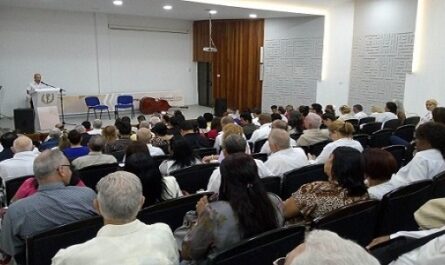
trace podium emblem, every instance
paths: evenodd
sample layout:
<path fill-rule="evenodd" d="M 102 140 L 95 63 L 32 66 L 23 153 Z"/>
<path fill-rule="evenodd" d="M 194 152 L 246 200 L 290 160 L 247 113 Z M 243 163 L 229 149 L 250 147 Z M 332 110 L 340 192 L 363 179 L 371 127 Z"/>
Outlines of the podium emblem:
<path fill-rule="evenodd" d="M 41 97 L 41 101 L 46 104 L 52 104 L 50 103 L 54 102 L 54 94 L 46 93 L 48 94 L 43 94 Z"/>

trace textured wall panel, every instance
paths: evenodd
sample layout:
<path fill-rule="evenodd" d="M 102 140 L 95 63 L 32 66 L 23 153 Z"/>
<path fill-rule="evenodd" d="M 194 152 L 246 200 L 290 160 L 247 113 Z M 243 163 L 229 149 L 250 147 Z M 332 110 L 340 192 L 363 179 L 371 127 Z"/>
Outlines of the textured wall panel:
<path fill-rule="evenodd" d="M 384 106 L 385 102 L 395 99 L 403 100 L 406 74 L 411 71 L 413 55 L 414 33 L 394 33 L 392 34 L 368 35 L 355 37 L 353 44 L 353 48 L 349 100 L 349 104 L 362 104 L 368 112 L 372 105 Z"/>
<path fill-rule="evenodd" d="M 323 42 L 322 38 L 295 38 L 293 39 L 284 39 L 266 40 L 264 50 L 264 70 L 263 93 L 262 106 L 263 110 L 268 111 L 271 105 L 275 104 L 284 106 L 290 104 L 297 107 L 303 104 L 307 105 L 316 101 L 316 88 L 317 82 L 321 77 Z"/>

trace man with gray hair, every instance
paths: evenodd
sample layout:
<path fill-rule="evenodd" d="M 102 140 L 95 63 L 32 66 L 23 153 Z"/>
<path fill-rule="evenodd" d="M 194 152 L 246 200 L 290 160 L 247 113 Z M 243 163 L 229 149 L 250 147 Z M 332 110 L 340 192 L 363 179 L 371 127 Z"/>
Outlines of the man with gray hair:
<path fill-rule="evenodd" d="M 304 130 L 302 135 L 298 138 L 297 142 L 297 146 L 309 146 L 329 139 L 329 134 L 324 132 L 325 131 L 320 130 L 320 127 L 322 123 L 322 120 L 320 116 L 314 113 L 310 112 L 304 119 L 304 126 L 306 129 Z"/>
<path fill-rule="evenodd" d="M 88 144 L 89 150 L 90 150 L 88 154 L 77 158 L 72 161 L 72 165 L 78 170 L 86 167 L 100 165 L 118 163 L 115 157 L 111 155 L 107 154 L 102 154 L 104 149 L 106 141 L 104 137 L 100 135 L 95 135 L 91 137 L 91 138 Z"/>
<path fill-rule="evenodd" d="M 288 131 L 288 124 L 282 120 L 276 120 L 272 122 L 271 128 L 274 129 L 281 129 L 287 131 Z M 268 139 L 263 145 L 261 148 L 260 153 L 264 153 L 268 155 L 269 155 L 273 152 L 270 149 L 269 143 Z M 296 146 L 296 142 L 294 139 L 290 138 L 289 137 L 290 142 L 290 146 L 294 147 Z"/>
<path fill-rule="evenodd" d="M 149 152 L 152 157 L 156 156 L 160 156 L 165 155 L 164 151 L 161 148 L 153 146 L 151 143 L 151 138 L 152 140 L 153 136 L 150 129 L 144 128 L 139 128 L 136 134 L 137 138 L 137 141 L 139 141 L 147 145 Z"/>
<path fill-rule="evenodd" d="M 233 134 L 228 136 L 224 139 L 223 148 L 223 152 L 224 158 L 232 154 L 243 152 L 244 153 L 246 149 L 246 145 L 247 143 L 243 136 L 237 134 Z M 219 192 L 221 181 L 221 175 L 219 167 L 215 169 L 210 177 L 207 187 L 207 191 L 215 192 Z M 258 174 L 260 178 L 272 176 L 271 172 L 265 165 L 261 160 L 255 159 L 256 164 L 258 169 Z"/>
<path fill-rule="evenodd" d="M 298 246 L 286 256 L 286 260 L 285 265 L 311 265 L 330 264 L 353 265 L 379 265 L 380 263 L 363 248 L 352 241 L 344 239 L 332 232 L 321 230 L 314 230 L 307 235 L 304 243 Z"/>
<path fill-rule="evenodd" d="M 137 219 L 137 214 L 144 202 L 141 183 L 138 177 L 131 173 L 123 171 L 119 171 L 110 174 L 100 180 L 96 188 L 98 192 L 97 198 L 94 202 L 95 207 L 104 220 L 104 226 L 99 231 L 96 237 L 82 244 L 75 245 L 59 251 L 52 260 L 52 265 L 89 264 L 152 264 L 167 265 L 180 263 L 177 245 L 171 230 L 168 225 L 161 223 L 146 225 Z"/>
<path fill-rule="evenodd" d="M 59 141 L 62 134 L 61 130 L 58 128 L 55 127 L 51 129 L 48 135 L 48 139 L 39 146 L 39 151 L 41 151 L 41 152 L 47 149 L 51 149 L 56 147 L 59 145 Z"/>
<path fill-rule="evenodd" d="M 34 160 L 37 156 L 38 152 L 33 151 L 34 147 L 32 141 L 28 136 L 21 135 L 14 140 L 12 148 L 14 155 L 12 158 L 0 162 L 0 176 L 3 181 L 23 176 L 29 175 L 33 175 L 33 166 Z"/>
<path fill-rule="evenodd" d="M 278 176 L 282 177 L 284 173 L 296 169 L 300 168 L 304 166 L 309 165 L 305 152 L 300 148 L 294 148 L 289 145 L 290 137 L 288 132 L 284 130 L 280 129 L 272 129 L 272 130 L 269 136 L 269 146 L 272 153 L 267 160 L 264 165 L 272 172 L 273 176 Z"/>
<path fill-rule="evenodd" d="M 0 249 L 10 256 L 17 257 L 22 257 L 25 251 L 25 244 L 24 239 L 45 230 L 61 225 L 88 218 L 96 214 L 93 205 L 93 201 L 96 195 L 94 191 L 87 187 L 67 186 L 70 182 L 72 173 L 68 159 L 58 150 L 47 150 L 38 155 L 34 162 L 34 175 L 38 183 L 38 191 L 34 194 L 28 197 L 18 200 L 10 205 L 3 220 L 0 235 Z"/>
<path fill-rule="evenodd" d="M 92 127 L 93 125 L 93 129 L 87 132 L 90 135 L 101 135 L 102 133 L 102 120 L 98 119 L 95 119 L 93 122 Z"/>

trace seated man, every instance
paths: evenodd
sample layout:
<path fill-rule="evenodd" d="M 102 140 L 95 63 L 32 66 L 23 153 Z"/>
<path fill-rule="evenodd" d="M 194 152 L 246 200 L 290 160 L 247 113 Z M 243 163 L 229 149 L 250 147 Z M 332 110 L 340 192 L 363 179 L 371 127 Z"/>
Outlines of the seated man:
<path fill-rule="evenodd" d="M 14 153 L 13 157 L 0 162 L 0 176 L 4 181 L 15 178 L 28 175 L 33 175 L 33 166 L 34 160 L 38 154 L 32 150 L 34 147 L 31 139 L 23 135 L 14 140 L 12 149 Z"/>
<path fill-rule="evenodd" d="M 283 130 L 287 132 L 288 130 L 288 124 L 285 122 L 281 120 L 276 120 L 272 122 L 271 129 L 279 129 Z M 266 141 L 261 148 L 260 153 L 264 153 L 268 155 L 272 154 L 272 152 L 270 148 L 269 141 Z M 289 138 L 290 142 L 289 143 L 291 147 L 295 147 L 297 144 L 295 140 L 291 138 Z"/>
<path fill-rule="evenodd" d="M 297 142 L 297 146 L 309 146 L 329 139 L 329 134 L 319 129 L 322 123 L 322 119 L 319 115 L 310 112 L 304 119 L 304 126 L 307 130 L 304 130 L 302 135 L 298 138 Z"/>
<path fill-rule="evenodd" d="M 18 137 L 16 133 L 11 132 L 7 132 L 0 137 L 0 142 L 3 148 L 3 149 L 0 153 L 0 162 L 4 160 L 12 158 L 14 154 L 11 148 L 12 148 L 14 140 Z"/>
<path fill-rule="evenodd" d="M 51 149 L 58 146 L 59 145 L 59 141 L 62 134 L 62 132 L 57 128 L 52 128 L 49 133 L 48 138 L 48 139 L 43 142 L 39 147 L 39 151 L 41 151 L 41 152 L 47 149 Z"/>
<path fill-rule="evenodd" d="M 69 159 L 67 160 L 72 161 L 77 158 L 88 154 L 89 152 L 89 148 L 81 145 L 82 134 L 81 134 L 78 130 L 74 129 L 68 132 L 68 139 L 70 143 L 70 147 L 63 150 L 64 155 Z"/>
<path fill-rule="evenodd" d="M 34 173 L 39 185 L 38 192 L 28 197 L 15 202 L 10 205 L 3 219 L 0 235 L 0 249 L 7 254 L 14 257 L 23 255 L 25 250 L 25 238 L 36 234 L 42 231 L 61 225 L 70 223 L 90 217 L 96 214 L 93 205 L 93 201 L 96 195 L 94 191 L 86 187 L 66 186 L 70 181 L 72 173 L 70 169 L 69 162 L 60 150 L 46 150 L 37 157 L 34 162 Z"/>
<path fill-rule="evenodd" d="M 272 117 L 268 114 L 260 114 L 259 117 L 259 122 L 261 125 L 258 129 L 253 132 L 251 137 L 248 142 L 254 143 L 261 140 L 266 139 L 267 139 L 271 130 Z"/>
<path fill-rule="evenodd" d="M 93 135 L 101 135 L 102 133 L 102 121 L 99 119 L 95 119 L 93 122 L 92 127 L 93 125 L 93 129 L 87 132 L 88 134 Z"/>
<path fill-rule="evenodd" d="M 194 127 L 191 121 L 185 121 L 180 124 L 180 132 L 185 141 L 189 143 L 193 150 L 194 149 L 204 148 L 208 148 L 210 147 L 210 143 L 208 142 L 207 138 L 202 135 L 201 134 L 194 131 Z"/>
<path fill-rule="evenodd" d="M 142 194 L 142 186 L 140 181 L 134 174 L 123 171 L 118 171 L 101 179 L 97 185 L 98 196 L 94 203 L 97 210 L 103 218 L 105 226 L 100 229 L 96 237 L 82 244 L 75 245 L 59 251 L 52 260 L 52 265 L 87 264 L 152 264 L 167 265 L 179 263 L 179 255 L 177 245 L 171 230 L 168 225 L 161 223 L 147 225 L 136 219 L 137 214 L 143 204 L 145 199 Z"/>
<path fill-rule="evenodd" d="M 111 155 L 102 153 L 104 149 L 105 145 L 105 140 L 103 136 L 97 135 L 93 135 L 90 140 L 88 144 L 89 152 L 87 155 L 79 157 L 72 161 L 72 165 L 78 170 L 86 167 L 106 164 L 110 164 L 117 163 L 117 161 L 115 157 Z"/>

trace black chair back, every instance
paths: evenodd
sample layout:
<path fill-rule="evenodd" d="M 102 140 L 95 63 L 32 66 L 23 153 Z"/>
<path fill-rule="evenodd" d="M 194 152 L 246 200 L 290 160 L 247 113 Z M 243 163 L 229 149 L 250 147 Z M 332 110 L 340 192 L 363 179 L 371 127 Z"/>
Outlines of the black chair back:
<path fill-rule="evenodd" d="M 321 217 L 315 219 L 312 224 L 312 228 L 332 231 L 344 238 L 352 240 L 363 246 L 365 246 L 370 243 L 374 236 L 377 223 L 379 204 L 379 200 L 366 200 L 368 201 L 363 201 L 350 205 L 348 205 L 333 211 Z"/>
<path fill-rule="evenodd" d="M 255 153 L 251 155 L 254 159 L 258 159 L 264 162 L 266 162 L 268 158 L 268 155 L 265 153 Z"/>
<path fill-rule="evenodd" d="M 302 133 L 296 133 L 290 134 L 290 138 L 291 138 L 296 141 L 300 138 L 299 137 L 304 133 L 300 132 Z"/>
<path fill-rule="evenodd" d="M 284 173 L 283 178 L 282 190 L 281 195 L 283 199 L 287 199 L 303 185 L 311 182 L 328 180 L 328 178 L 324 172 L 324 164 L 318 164 L 316 165 L 310 165 L 297 169 Z"/>
<path fill-rule="evenodd" d="M 434 183 L 434 198 L 445 198 L 445 171 L 443 171 L 435 176 L 433 179 Z"/>
<path fill-rule="evenodd" d="M 324 140 L 326 141 L 319 142 L 309 146 L 308 148 L 308 152 L 313 155 L 317 156 L 320 155 L 320 154 L 325 146 L 331 142 L 333 141 L 329 140 Z"/>
<path fill-rule="evenodd" d="M 381 209 L 379 214 L 378 235 L 386 235 L 401 231 L 410 231 L 417 230 L 418 226 L 414 218 L 414 212 L 420 208 L 425 203 L 433 197 L 433 180 L 424 180 L 422 181 L 415 182 L 407 186 L 401 187 L 386 194 L 381 201 Z"/>
<path fill-rule="evenodd" d="M 206 156 L 212 155 L 216 155 L 217 153 L 217 152 L 216 148 L 200 148 L 198 149 L 194 149 L 193 152 L 194 152 L 196 156 L 200 157 L 201 159 Z"/>
<path fill-rule="evenodd" d="M 370 122 L 375 122 L 375 117 L 364 117 L 366 118 L 361 118 L 359 121 L 359 125 L 363 124 L 372 123 Z"/>
<path fill-rule="evenodd" d="M 403 139 L 408 142 L 408 143 L 412 141 L 414 137 L 415 127 L 415 125 L 409 124 L 408 125 L 404 125 L 399 127 L 395 130 L 394 135 L 399 137 Z"/>
<path fill-rule="evenodd" d="M 27 176 L 23 176 L 7 180 L 4 182 L 5 188 L 6 201 L 6 205 L 9 205 L 11 200 L 14 196 L 17 191 L 23 183 L 23 182 L 29 178 L 35 177 L 33 175 L 29 175 Z"/>
<path fill-rule="evenodd" d="M 50 265 L 52 257 L 62 248 L 66 248 L 73 245 L 82 243 L 95 237 L 98 231 L 103 225 L 103 221 L 101 217 L 97 216 L 89 219 L 80 221 L 73 223 L 59 226 L 40 233 L 30 237 L 26 238 L 26 265 Z"/>
<path fill-rule="evenodd" d="M 392 145 L 390 139 L 392 135 L 392 130 L 388 129 L 381 129 L 371 134 L 369 140 L 369 146 L 372 147 L 380 148 L 388 146 Z"/>
<path fill-rule="evenodd" d="M 363 126 L 360 130 L 360 132 L 366 134 L 370 135 L 375 132 L 381 129 L 382 125 L 382 123 L 378 122 L 371 122 L 363 125 Z"/>
<path fill-rule="evenodd" d="M 386 121 L 383 126 L 384 129 L 389 129 L 394 130 L 398 128 L 401 124 L 400 125 L 400 120 L 398 119 L 392 119 L 387 121 Z"/>
<path fill-rule="evenodd" d="M 406 118 L 404 122 L 404 125 L 412 125 L 416 126 L 420 121 L 420 117 L 418 116 L 412 116 L 407 118 Z"/>
<path fill-rule="evenodd" d="M 305 230 L 303 226 L 290 226 L 288 227 L 275 229 L 248 239 L 246 239 L 235 245 L 220 252 L 209 255 L 207 260 L 209 265 L 227 265 L 250 264 L 272 264 L 274 260 L 284 256 L 294 248 L 304 241 L 304 232 Z"/>
<path fill-rule="evenodd" d="M 147 207 L 141 210 L 138 214 L 138 219 L 142 222 L 149 224 L 160 222 L 168 224 L 173 231 L 182 225 L 184 215 L 189 211 L 196 209 L 196 204 L 202 197 L 206 195 L 209 197 L 214 193 L 208 192 L 203 192 L 205 193 L 200 193 L 169 200 Z"/>
<path fill-rule="evenodd" d="M 261 139 L 263 140 L 259 140 L 254 143 L 253 153 L 258 153 L 260 152 L 262 147 L 268 139 Z"/>
<path fill-rule="evenodd" d="M 344 121 L 347 122 L 351 124 L 355 127 L 359 125 L 359 119 L 349 119 Z"/>
<path fill-rule="evenodd" d="M 189 193 L 196 193 L 196 191 L 202 189 L 206 190 L 209 179 L 214 170 L 220 164 L 216 163 L 211 163 L 207 164 L 202 164 L 194 165 L 190 167 L 173 171 L 170 174 L 175 177 L 181 189 L 186 191 Z"/>
<path fill-rule="evenodd" d="M 281 190 L 281 179 L 280 177 L 276 177 L 270 176 L 272 177 L 268 177 L 262 178 L 260 179 L 264 186 L 267 192 L 270 192 L 280 196 Z"/>
<path fill-rule="evenodd" d="M 82 180 L 87 187 L 89 187 L 94 190 L 96 189 L 96 185 L 102 177 L 103 177 L 111 173 L 116 172 L 118 168 L 118 164 L 116 163 L 112 163 L 114 164 L 106 164 L 86 167 L 79 170 L 78 171 L 80 179 Z"/>
<path fill-rule="evenodd" d="M 355 134 L 354 136 L 353 134 L 353 139 L 357 141 L 362 145 L 363 149 L 367 148 L 369 144 L 369 135 L 367 134 Z"/>
<path fill-rule="evenodd" d="M 169 159 L 171 157 L 168 155 L 163 155 L 161 156 L 153 156 L 153 161 L 154 159 L 155 166 L 159 168 L 160 164 L 165 160 Z"/>
<path fill-rule="evenodd" d="M 392 146 L 383 147 L 382 149 L 387 151 L 391 153 L 394 157 L 396 160 L 398 164 L 398 168 L 400 168 L 405 165 L 406 147 L 402 145 L 390 145 Z"/>

